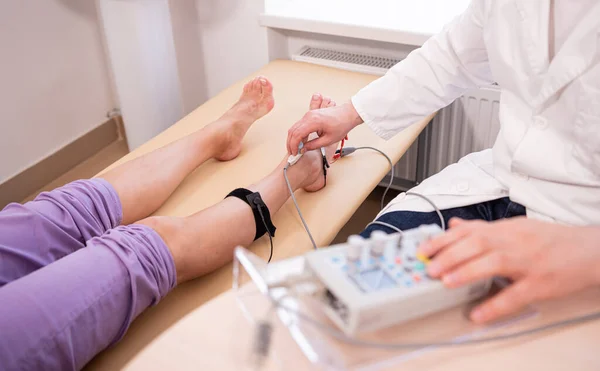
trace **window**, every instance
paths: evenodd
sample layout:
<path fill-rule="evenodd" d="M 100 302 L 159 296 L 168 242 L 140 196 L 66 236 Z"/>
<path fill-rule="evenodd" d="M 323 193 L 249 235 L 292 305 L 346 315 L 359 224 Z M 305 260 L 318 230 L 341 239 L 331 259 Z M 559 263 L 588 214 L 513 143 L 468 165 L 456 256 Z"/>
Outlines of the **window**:
<path fill-rule="evenodd" d="M 471 0 L 265 0 L 265 12 L 269 15 L 304 19 L 316 21 L 328 22 L 405 31 L 427 34 L 433 34 L 439 32 L 442 27 L 467 8 Z"/>

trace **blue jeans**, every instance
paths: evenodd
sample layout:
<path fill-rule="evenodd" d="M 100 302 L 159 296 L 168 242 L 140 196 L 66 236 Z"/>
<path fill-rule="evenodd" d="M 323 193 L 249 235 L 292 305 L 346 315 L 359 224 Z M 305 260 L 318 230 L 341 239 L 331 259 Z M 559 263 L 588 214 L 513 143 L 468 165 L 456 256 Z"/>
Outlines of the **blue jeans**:
<path fill-rule="evenodd" d="M 462 207 L 447 209 L 441 211 L 447 226 L 450 219 L 456 217 L 467 220 L 480 220 L 491 221 L 519 216 L 526 216 L 526 211 L 525 207 L 512 201 L 507 197 L 494 200 Z M 397 211 L 384 214 L 376 220 L 395 226 L 401 230 L 406 230 L 418 227 L 423 224 L 436 224 L 441 226 L 440 219 L 436 212 Z M 395 232 L 391 228 L 379 225 L 370 225 L 360 234 L 367 239 L 373 231 L 380 230 L 390 234 Z"/>

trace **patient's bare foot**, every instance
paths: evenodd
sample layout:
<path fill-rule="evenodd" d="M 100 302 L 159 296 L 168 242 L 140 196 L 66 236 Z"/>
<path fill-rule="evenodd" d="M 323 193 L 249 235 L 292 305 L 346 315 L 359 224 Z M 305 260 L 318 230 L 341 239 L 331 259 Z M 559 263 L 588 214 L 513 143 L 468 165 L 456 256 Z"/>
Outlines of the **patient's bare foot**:
<path fill-rule="evenodd" d="M 322 156 L 320 150 L 313 150 L 305 153 L 296 164 L 289 167 L 287 173 L 290 184 L 293 190 L 303 189 L 309 192 L 314 192 L 322 189 L 325 185 L 325 179 L 323 173 L 323 169 Z M 281 171 L 287 164 L 287 155 L 278 168 L 275 169 L 273 175 L 277 177 L 281 177 Z"/>
<path fill-rule="evenodd" d="M 323 163 L 321 150 L 307 151 L 298 162 L 298 163 L 290 168 L 287 172 L 294 172 L 301 178 L 297 187 L 309 192 L 315 192 L 321 189 L 325 186 L 325 178 L 323 172 Z M 331 107 L 337 104 L 329 98 L 316 93 L 311 100 L 309 108 L 312 110 Z M 338 145 L 333 145 L 326 148 L 326 154 L 329 162 L 331 163 L 333 156 Z"/>
<path fill-rule="evenodd" d="M 306 176 L 300 187 L 308 192 L 315 192 L 320 190 L 325 187 L 325 178 L 323 172 L 323 164 L 321 152 L 317 150 L 306 152 L 297 164 L 304 167 Z"/>
<path fill-rule="evenodd" d="M 216 122 L 210 125 L 215 131 L 216 143 L 218 147 L 214 157 L 218 160 L 223 161 L 228 161 L 237 157 L 241 151 L 242 145 L 242 140 L 248 130 L 253 123 L 267 114 L 274 108 L 273 86 L 267 78 L 260 76 L 247 83 L 244 87 L 243 92 L 238 102 Z"/>

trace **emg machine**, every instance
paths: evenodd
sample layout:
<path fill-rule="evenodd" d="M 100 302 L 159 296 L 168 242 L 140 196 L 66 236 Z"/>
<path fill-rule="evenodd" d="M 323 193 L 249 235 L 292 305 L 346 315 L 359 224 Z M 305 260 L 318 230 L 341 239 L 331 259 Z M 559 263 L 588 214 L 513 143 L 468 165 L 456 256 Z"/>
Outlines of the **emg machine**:
<path fill-rule="evenodd" d="M 437 225 L 426 225 L 403 233 L 389 235 L 380 231 L 374 231 L 369 240 L 358 236 L 351 236 L 346 243 L 309 253 L 305 256 L 307 269 L 322 284 L 327 316 L 348 335 L 376 330 L 420 317 L 480 298 L 487 293 L 491 285 L 491 280 L 486 280 L 456 289 L 448 289 L 438 280 L 430 278 L 426 272 L 427 259 L 417 254 L 417 248 L 424 241 L 443 232 Z"/>

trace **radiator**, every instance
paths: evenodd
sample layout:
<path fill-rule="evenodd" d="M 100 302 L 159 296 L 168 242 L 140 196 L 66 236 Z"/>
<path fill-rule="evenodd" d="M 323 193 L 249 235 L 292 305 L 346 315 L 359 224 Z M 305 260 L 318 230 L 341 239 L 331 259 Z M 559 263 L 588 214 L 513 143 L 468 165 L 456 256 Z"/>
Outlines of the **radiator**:
<path fill-rule="evenodd" d="M 439 112 L 417 142 L 413 145 L 395 166 L 393 188 L 400 190 L 406 190 L 425 178 L 438 172 L 447 166 L 457 161 L 466 154 L 492 147 L 499 130 L 498 110 L 500 95 L 499 89 L 494 87 L 471 90 Z M 357 72 L 367 73 L 381 76 L 402 59 L 383 56 L 334 50 L 307 46 L 291 56 L 293 60 L 322 65 Z M 381 185 L 389 183 L 389 175 L 382 180 Z"/>
<path fill-rule="evenodd" d="M 479 151 L 492 147 L 499 132 L 499 108 L 500 90 L 496 88 L 482 88 L 469 91 L 450 105 L 439 112 L 434 119 L 431 126 L 431 136 L 429 152 L 429 158 L 426 175 L 430 176 L 438 172 L 448 165 L 456 162 L 468 153 Z"/>

